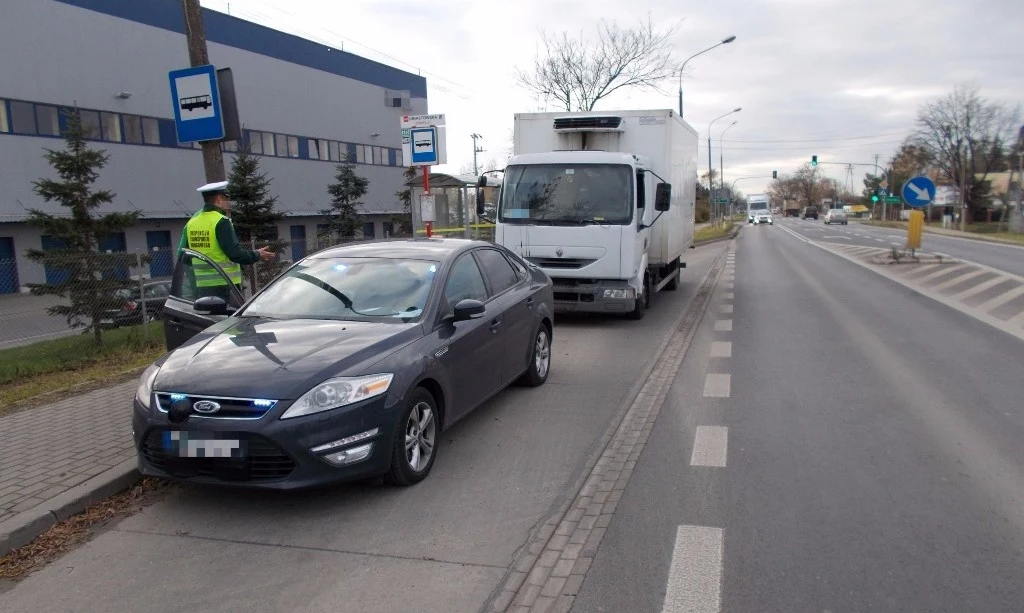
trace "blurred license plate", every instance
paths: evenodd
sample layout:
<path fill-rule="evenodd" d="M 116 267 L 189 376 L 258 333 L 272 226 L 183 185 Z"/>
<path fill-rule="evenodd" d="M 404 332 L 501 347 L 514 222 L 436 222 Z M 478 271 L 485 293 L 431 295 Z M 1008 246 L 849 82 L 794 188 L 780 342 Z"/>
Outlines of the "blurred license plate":
<path fill-rule="evenodd" d="M 245 442 L 239 439 L 225 438 L 218 438 L 212 435 L 188 431 L 168 431 L 163 433 L 163 447 L 170 455 L 182 458 L 243 458 L 246 454 Z"/>

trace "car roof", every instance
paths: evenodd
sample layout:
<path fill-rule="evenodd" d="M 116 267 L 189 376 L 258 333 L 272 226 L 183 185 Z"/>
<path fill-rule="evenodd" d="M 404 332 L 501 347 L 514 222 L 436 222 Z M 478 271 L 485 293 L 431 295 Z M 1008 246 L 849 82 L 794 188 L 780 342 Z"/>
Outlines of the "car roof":
<path fill-rule="evenodd" d="M 400 259 L 420 259 L 443 260 L 475 247 L 495 247 L 491 242 L 446 238 L 410 238 L 408 239 L 393 239 L 365 242 L 352 243 L 326 249 L 308 256 L 312 258 L 349 257 L 382 257 Z"/>

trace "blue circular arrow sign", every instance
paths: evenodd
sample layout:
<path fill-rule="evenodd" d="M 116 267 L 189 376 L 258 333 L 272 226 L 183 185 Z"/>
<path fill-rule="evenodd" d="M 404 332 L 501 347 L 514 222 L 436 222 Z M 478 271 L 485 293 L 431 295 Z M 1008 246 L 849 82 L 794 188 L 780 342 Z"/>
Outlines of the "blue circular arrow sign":
<path fill-rule="evenodd" d="M 936 186 L 934 182 L 927 177 L 921 176 L 916 176 L 907 181 L 902 187 L 901 194 L 903 201 L 908 205 L 912 207 L 926 207 L 934 200 L 936 192 Z"/>

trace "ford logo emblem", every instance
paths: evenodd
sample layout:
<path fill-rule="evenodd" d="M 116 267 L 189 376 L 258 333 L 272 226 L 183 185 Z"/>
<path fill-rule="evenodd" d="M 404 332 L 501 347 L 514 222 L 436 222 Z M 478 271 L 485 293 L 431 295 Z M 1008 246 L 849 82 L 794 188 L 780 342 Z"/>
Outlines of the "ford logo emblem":
<path fill-rule="evenodd" d="M 562 257 L 564 252 L 562 248 L 560 247 L 558 247 L 555 252 L 558 257 Z"/>
<path fill-rule="evenodd" d="M 193 408 L 196 412 L 204 414 L 210 414 L 218 412 L 221 408 L 220 404 L 216 402 L 207 400 L 201 400 L 193 403 Z"/>

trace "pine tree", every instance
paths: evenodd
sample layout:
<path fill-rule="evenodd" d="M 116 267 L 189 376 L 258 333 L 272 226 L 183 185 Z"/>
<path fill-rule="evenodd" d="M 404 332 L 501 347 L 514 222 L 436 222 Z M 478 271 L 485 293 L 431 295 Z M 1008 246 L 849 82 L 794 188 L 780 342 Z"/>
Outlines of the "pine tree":
<path fill-rule="evenodd" d="M 362 204 L 360 200 L 368 192 L 369 179 L 356 175 L 355 166 L 346 156 L 336 167 L 335 183 L 328 186 L 328 192 L 331 196 L 331 208 L 321 212 L 326 216 L 332 232 L 343 238 L 353 238 L 360 223 L 358 207 Z"/>
<path fill-rule="evenodd" d="M 69 303 L 48 307 L 49 314 L 64 317 L 72 328 L 85 327 L 84 333 L 92 332 L 97 345 L 102 345 L 102 328 L 98 325 L 107 310 L 119 308 L 123 300 L 115 296 L 116 290 L 129 287 L 130 282 L 120 273 L 137 262 L 135 256 L 123 253 L 107 254 L 98 252 L 99 243 L 106 237 L 137 224 L 138 212 L 117 212 L 101 215 L 96 212 L 100 207 L 113 201 L 115 194 L 108 190 L 97 190 L 93 186 L 109 159 L 105 151 L 88 148 L 79 110 L 64 111 L 67 127 L 63 134 L 67 147 L 63 150 L 46 150 L 45 158 L 57 173 L 59 180 L 41 179 L 33 182 L 34 190 L 45 202 L 55 202 L 69 210 L 66 215 L 54 215 L 30 208 L 28 223 L 40 227 L 44 233 L 62 243 L 63 248 L 47 250 L 28 250 L 27 255 L 30 260 L 43 264 L 59 278 L 59 282 L 27 284 L 34 295 L 55 295 L 67 299 Z"/>
<path fill-rule="evenodd" d="M 394 230 L 394 235 L 399 236 L 412 235 L 413 230 L 412 213 L 412 188 L 409 184 L 418 174 L 418 169 L 413 166 L 409 166 L 403 173 L 403 189 L 395 192 L 395 196 L 402 208 L 402 213 L 393 215 L 391 219 Z"/>
<path fill-rule="evenodd" d="M 279 239 L 277 222 L 285 218 L 285 214 L 276 210 L 277 196 L 271 195 L 269 187 L 272 181 L 266 174 L 261 172 L 258 157 L 252 154 L 247 144 L 240 146 L 232 162 L 227 192 L 231 202 L 231 221 L 242 247 L 250 249 L 269 246 L 274 253 L 281 253 L 287 244 Z M 273 261 L 245 268 L 251 287 L 255 290 L 269 282 L 283 267 L 283 262 Z"/>

